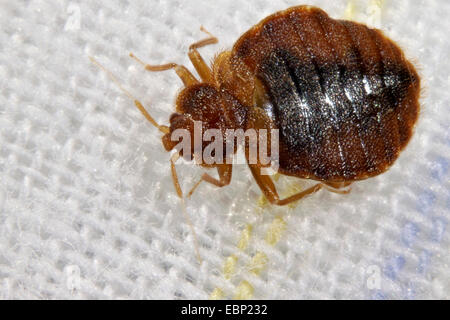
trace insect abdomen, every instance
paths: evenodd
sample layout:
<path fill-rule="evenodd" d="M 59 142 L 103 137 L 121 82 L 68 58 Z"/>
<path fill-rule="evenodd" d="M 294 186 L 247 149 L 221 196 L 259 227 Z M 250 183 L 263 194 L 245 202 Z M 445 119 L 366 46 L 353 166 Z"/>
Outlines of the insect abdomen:
<path fill-rule="evenodd" d="M 309 176 L 324 180 L 338 180 L 360 179 L 383 172 L 392 164 L 408 141 L 418 114 L 419 80 L 416 72 L 397 46 L 378 31 L 357 23 L 330 19 L 320 8 L 298 7 L 267 18 L 241 38 L 233 49 L 234 59 L 241 59 L 264 85 L 274 110 L 273 120 L 280 130 L 280 169 L 282 173 L 300 176 Z"/>

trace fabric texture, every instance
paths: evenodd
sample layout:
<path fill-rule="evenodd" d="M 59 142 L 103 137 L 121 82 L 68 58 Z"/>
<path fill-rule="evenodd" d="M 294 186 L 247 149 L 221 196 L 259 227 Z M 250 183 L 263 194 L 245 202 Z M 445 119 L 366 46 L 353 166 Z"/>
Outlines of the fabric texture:
<path fill-rule="evenodd" d="M 161 143 L 161 133 L 150 124 L 103 71 L 92 64 L 88 57 L 93 56 L 116 76 L 125 88 L 142 102 L 159 123 L 166 124 L 174 107 L 174 99 L 182 84 L 173 71 L 149 73 L 127 55 L 131 51 L 150 64 L 177 62 L 194 71 L 187 57 L 188 45 L 206 36 L 199 29 L 201 24 L 219 39 L 219 44 L 199 49 L 207 61 L 216 53 L 232 46 L 241 34 L 269 14 L 301 3 L 294 1 L 202 1 L 55 1 L 1 1 L 0 9 L 0 299 L 182 299 L 235 298 L 278 299 L 450 299 L 450 240 L 448 223 L 450 216 L 450 127 L 449 54 L 450 4 L 447 0 L 421 1 L 385 1 L 378 17 L 373 23 L 399 44 L 418 67 L 423 82 L 422 111 L 414 136 L 393 167 L 382 175 L 354 184 L 349 194 L 342 195 L 321 191 L 289 207 L 270 207 L 261 200 L 261 193 L 245 165 L 235 166 L 231 185 L 221 189 L 204 183 L 185 204 L 197 236 L 202 264 L 197 261 L 192 233 L 172 184 L 169 158 Z M 202 168 L 183 162 L 177 166 L 183 190 L 188 190 L 202 174 Z M 309 0 L 308 4 L 319 6 L 336 19 L 346 14 L 347 1 Z M 358 21 L 367 22 L 372 15 L 373 1 L 358 1 L 353 10 L 347 10 Z M 278 184 L 283 194 L 310 183 L 281 177 Z"/>

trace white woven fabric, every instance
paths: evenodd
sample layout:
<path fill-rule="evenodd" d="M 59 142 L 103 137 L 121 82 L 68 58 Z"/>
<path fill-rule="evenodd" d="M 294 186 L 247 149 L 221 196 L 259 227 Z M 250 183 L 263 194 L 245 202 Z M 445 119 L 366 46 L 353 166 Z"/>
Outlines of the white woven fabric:
<path fill-rule="evenodd" d="M 449 214 L 450 210 L 450 117 L 449 54 L 450 4 L 447 0 L 421 1 L 386 1 L 381 16 L 381 28 L 400 44 L 419 67 L 424 87 L 420 119 L 413 139 L 392 168 L 386 174 L 355 184 L 349 196 L 322 191 L 302 201 L 294 208 L 258 208 L 260 192 L 245 166 L 235 167 L 232 184 L 220 190 L 203 184 L 186 205 L 199 238 L 202 266 L 196 259 L 192 234 L 184 219 L 170 176 L 169 155 L 162 147 L 159 132 L 146 121 L 129 100 L 103 72 L 90 63 L 88 55 L 94 56 L 115 74 L 161 123 L 166 123 L 173 108 L 174 97 L 182 84 L 173 71 L 149 74 L 127 56 L 130 50 L 149 63 L 178 62 L 193 70 L 186 55 L 188 46 L 205 35 L 198 28 L 203 25 L 220 40 L 220 44 L 200 49 L 208 60 L 222 48 L 229 48 L 243 32 L 269 14 L 299 3 L 295 1 L 227 1 L 165 1 L 81 2 L 36 0 L 32 1 L 1 1 L 0 9 L 0 299 L 46 298 L 207 299 L 216 287 L 224 298 L 233 298 L 244 280 L 254 288 L 251 297 L 267 299 L 328 298 L 387 299 L 450 298 Z M 266 244 L 265 235 L 274 218 L 281 216 L 286 223 L 286 231 L 274 246 Z M 347 1 L 310 1 L 336 18 L 343 17 Z M 183 164 L 178 167 L 184 191 L 200 176 L 200 168 Z M 248 266 L 255 252 L 265 252 L 268 263 L 258 276 Z M 248 248 L 240 251 L 237 246 L 242 231 L 248 223 L 254 226 Z M 231 254 L 237 258 L 236 271 L 227 278 L 223 270 L 225 261 Z M 355 9 L 355 19 L 365 21 L 369 1 L 361 1 Z"/>

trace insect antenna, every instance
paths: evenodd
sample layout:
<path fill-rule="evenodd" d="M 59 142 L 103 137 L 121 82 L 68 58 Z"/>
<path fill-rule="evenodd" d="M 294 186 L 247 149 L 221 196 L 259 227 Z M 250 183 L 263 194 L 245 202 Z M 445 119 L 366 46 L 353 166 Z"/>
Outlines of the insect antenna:
<path fill-rule="evenodd" d="M 106 73 L 111 80 L 117 85 L 120 90 L 132 100 L 133 100 L 135 105 L 149 122 L 156 127 L 163 133 L 169 133 L 169 127 L 168 127 L 164 125 L 159 125 L 154 119 L 146 110 L 140 101 L 135 98 L 134 97 L 129 91 L 124 88 L 114 75 L 96 60 L 93 57 L 89 56 L 89 58 L 93 64 L 94 64 Z"/>
<path fill-rule="evenodd" d="M 179 153 L 175 153 L 170 159 L 171 165 L 171 170 L 173 182 L 178 196 L 180 196 L 183 215 L 186 222 L 189 226 L 193 235 L 194 246 L 196 253 L 197 258 L 200 264 L 203 262 L 200 255 L 197 237 L 191 220 L 189 216 L 187 211 L 184 197 L 181 188 L 179 184 L 178 178 L 175 167 L 175 163 L 178 159 L 180 157 Z M 169 127 L 163 125 L 159 125 L 150 115 L 143 106 L 129 91 L 125 89 L 113 74 L 102 65 L 95 59 L 89 55 L 89 58 L 93 64 L 94 64 L 106 73 L 111 80 L 117 85 L 120 90 L 132 100 L 133 100 L 136 106 L 150 123 L 151 123 L 156 127 L 163 133 L 169 133 Z"/>
<path fill-rule="evenodd" d="M 181 200 L 182 210 L 185 220 L 189 226 L 193 235 L 194 247 L 196 252 L 197 258 L 200 264 L 202 263 L 202 260 L 200 255 L 197 236 L 194 228 L 186 208 L 185 199 L 182 192 L 179 182 L 175 166 L 175 162 L 179 159 L 180 155 L 178 152 L 174 153 L 170 160 L 171 164 L 171 168 L 172 178 L 177 194 L 180 198 Z"/>

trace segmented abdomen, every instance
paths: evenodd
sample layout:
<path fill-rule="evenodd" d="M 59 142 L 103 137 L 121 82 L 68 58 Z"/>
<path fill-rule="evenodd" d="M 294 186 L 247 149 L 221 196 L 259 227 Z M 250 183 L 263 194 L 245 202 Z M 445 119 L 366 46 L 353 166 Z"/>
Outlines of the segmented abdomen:
<path fill-rule="evenodd" d="M 420 91 L 419 78 L 414 68 L 404 57 L 400 49 L 379 31 L 354 22 L 330 19 L 320 8 L 298 7 L 268 17 L 241 37 L 233 49 L 232 58 L 242 60 L 253 74 L 262 82 L 269 97 L 268 103 L 272 105 L 273 119 L 280 131 L 280 172 L 287 174 L 333 181 L 360 179 L 382 173 L 393 163 L 410 138 L 419 110 L 418 100 Z"/>

